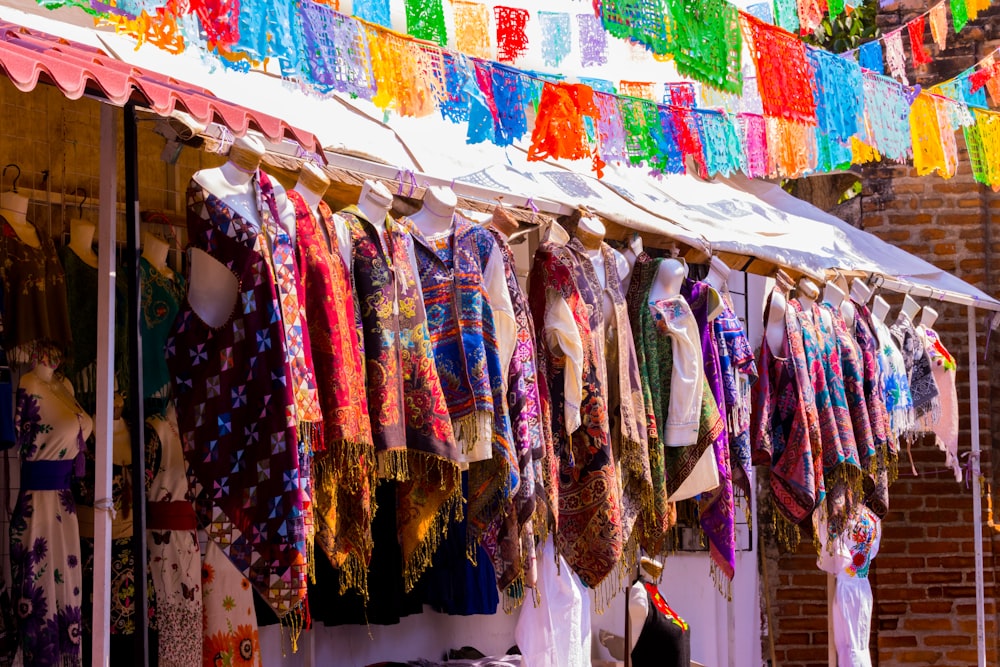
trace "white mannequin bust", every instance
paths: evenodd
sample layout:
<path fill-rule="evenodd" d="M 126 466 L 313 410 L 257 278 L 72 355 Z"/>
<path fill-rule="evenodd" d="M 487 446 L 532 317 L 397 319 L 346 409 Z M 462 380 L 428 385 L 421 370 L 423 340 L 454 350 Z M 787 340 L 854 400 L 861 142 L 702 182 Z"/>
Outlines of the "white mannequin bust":
<path fill-rule="evenodd" d="M 0 215 L 5 218 L 22 242 L 29 246 L 37 248 L 42 245 L 36 229 L 26 218 L 29 204 L 29 199 L 15 192 L 0 192 Z"/>
<path fill-rule="evenodd" d="M 926 306 L 922 308 L 920 315 L 920 320 L 919 325 L 924 328 L 931 329 L 938 318 L 938 312 L 933 308 L 929 306 Z"/>
<path fill-rule="evenodd" d="M 731 270 L 726 263 L 714 255 L 710 260 L 709 271 L 705 281 L 719 292 L 726 290 L 729 275 L 731 274 Z"/>
<path fill-rule="evenodd" d="M 96 269 L 98 265 L 98 258 L 92 246 L 96 228 L 94 224 L 82 219 L 73 219 L 70 223 L 70 239 L 68 247 L 83 261 Z"/>
<path fill-rule="evenodd" d="M 823 301 L 838 310 L 845 300 L 845 293 L 834 282 L 829 281 L 824 288 Z"/>
<path fill-rule="evenodd" d="M 797 299 L 802 305 L 804 309 L 808 311 L 814 305 L 820 294 L 819 287 L 810 279 L 803 277 L 798 280 L 797 285 Z"/>
<path fill-rule="evenodd" d="M 917 314 L 920 309 L 920 305 L 909 295 L 905 295 L 900 314 L 906 318 L 911 324 L 915 323 Z"/>
<path fill-rule="evenodd" d="M 166 241 L 155 235 L 149 232 L 144 232 L 142 238 L 142 257 L 146 259 L 156 270 L 172 279 L 174 275 L 173 270 L 168 266 L 167 261 L 169 249 L 169 245 Z"/>
<path fill-rule="evenodd" d="M 423 197 L 421 209 L 409 218 L 424 236 L 435 236 L 448 232 L 452 228 L 454 212 L 457 205 L 457 198 L 454 192 L 448 186 L 432 186 L 427 188 Z"/>
<path fill-rule="evenodd" d="M 867 304 L 872 294 L 872 290 L 866 283 L 856 277 L 851 283 L 850 292 L 850 296 L 852 301 L 857 304 Z"/>
<path fill-rule="evenodd" d="M 669 258 L 661 261 L 656 277 L 650 291 L 649 300 L 653 302 L 677 296 L 680 292 L 683 281 L 688 273 L 687 263 L 682 260 L 673 258 Z"/>
<path fill-rule="evenodd" d="M 856 305 L 866 304 L 871 294 L 871 290 L 864 282 L 857 278 L 852 281 L 850 288 L 849 298 L 843 300 L 840 306 L 841 313 L 850 332 L 854 333 L 856 329 Z"/>
<path fill-rule="evenodd" d="M 381 182 L 366 180 L 363 185 L 360 197 L 357 206 L 363 215 L 373 226 L 378 233 L 383 252 L 388 252 L 385 236 L 386 232 L 385 221 L 388 213 L 392 206 L 393 199 L 387 188 Z M 345 258 L 345 262 L 350 267 L 350 253 Z M 346 250 L 346 247 L 342 247 L 342 252 Z"/>
<path fill-rule="evenodd" d="M 316 165 L 310 162 L 305 162 L 302 166 L 297 183 L 293 189 L 300 194 L 315 218 L 319 220 L 318 205 L 330 184 L 330 180 L 326 173 Z M 323 229 L 324 235 L 327 230 Z"/>
<path fill-rule="evenodd" d="M 37 362 L 31 371 L 23 375 L 19 384 L 30 393 L 38 395 L 42 400 L 47 400 L 57 401 L 68 408 L 72 408 L 81 413 L 80 425 L 82 429 L 83 440 L 88 439 L 93 430 L 93 422 L 91 416 L 86 414 L 76 401 L 73 388 L 69 380 L 64 377 L 54 375 L 58 364 L 52 361 L 43 358 Z"/>
<path fill-rule="evenodd" d="M 890 305 L 880 296 L 876 296 L 873 303 L 872 310 L 872 316 L 880 322 L 885 323 L 885 316 L 889 313 Z"/>
<path fill-rule="evenodd" d="M 627 292 L 633 275 L 635 263 L 644 250 L 644 246 L 642 238 L 638 233 L 634 233 L 628 243 L 622 254 L 626 261 L 627 265 L 627 273 L 622 274 L 622 282 L 623 290 Z"/>
<path fill-rule="evenodd" d="M 772 355 L 778 358 L 785 358 L 787 354 L 787 331 L 785 321 L 785 313 L 787 306 L 785 292 L 778 290 L 771 292 L 770 306 L 766 314 L 765 331 L 765 341 Z M 776 280 L 779 286 L 784 286 L 786 290 L 790 283 L 789 278 L 780 270 Z"/>

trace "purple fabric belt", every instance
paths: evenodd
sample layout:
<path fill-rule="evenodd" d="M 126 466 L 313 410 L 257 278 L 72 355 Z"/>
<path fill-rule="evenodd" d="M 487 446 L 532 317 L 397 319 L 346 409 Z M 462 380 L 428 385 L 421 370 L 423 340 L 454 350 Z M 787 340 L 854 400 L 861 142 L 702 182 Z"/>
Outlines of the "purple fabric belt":
<path fill-rule="evenodd" d="M 21 486 L 23 490 L 30 491 L 63 490 L 69 489 L 74 467 L 74 460 L 51 461 L 43 460 L 41 461 L 24 461 L 21 465 Z"/>

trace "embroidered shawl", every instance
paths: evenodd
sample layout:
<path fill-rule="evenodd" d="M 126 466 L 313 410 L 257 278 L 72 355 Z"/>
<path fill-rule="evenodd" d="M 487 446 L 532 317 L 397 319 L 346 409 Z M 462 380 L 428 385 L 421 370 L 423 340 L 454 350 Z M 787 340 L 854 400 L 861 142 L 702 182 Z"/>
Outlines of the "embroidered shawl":
<path fill-rule="evenodd" d="M 713 441 L 720 481 L 719 486 L 712 491 L 702 495 L 699 501 L 699 521 L 703 531 L 708 539 L 713 566 L 729 581 L 733 579 L 735 568 L 735 501 L 733 488 L 725 406 L 722 384 L 722 374 L 717 343 L 710 315 L 710 299 L 712 287 L 707 283 L 685 279 L 681 292 L 690 305 L 700 332 L 706 380 L 717 407 L 722 425 Z"/>
<path fill-rule="evenodd" d="M 889 483 L 888 474 L 890 465 L 895 465 L 896 443 L 889 426 L 889 416 L 886 409 L 884 384 L 879 359 L 879 346 L 870 312 L 865 304 L 854 303 L 855 315 L 854 321 L 855 339 L 858 345 L 863 369 L 863 387 L 875 452 L 874 469 L 868 466 L 869 478 L 866 482 L 865 495 L 866 502 L 880 518 L 887 514 L 889 507 L 888 487 Z"/>
<path fill-rule="evenodd" d="M 602 243 L 600 250 L 605 269 L 606 287 L 602 286 L 590 257 L 578 238 L 573 238 L 567 246 L 575 255 L 582 279 L 586 280 L 594 297 L 590 311 L 591 332 L 598 361 L 598 373 L 606 390 L 610 433 L 614 458 L 620 468 L 620 482 L 622 490 L 622 511 L 624 538 L 631 550 L 637 548 L 639 534 L 632 534 L 638 517 L 651 509 L 653 494 L 648 451 L 648 435 L 644 415 L 644 403 L 638 365 L 624 293 L 621 286 L 616 255 L 609 245 Z M 603 301 L 606 294 L 613 304 L 610 322 L 606 321 Z M 635 560 L 631 551 L 626 554 L 629 564 Z"/>
<path fill-rule="evenodd" d="M 941 409 L 938 399 L 939 392 L 935 382 L 930 360 L 924 349 L 924 344 L 909 318 L 901 312 L 890 330 L 898 345 L 903 356 L 911 393 L 915 420 L 927 413 Z"/>
<path fill-rule="evenodd" d="M 355 205 L 341 212 L 351 229 L 353 244 L 353 274 L 361 339 L 365 356 L 368 401 L 379 478 L 397 480 L 397 531 L 402 551 L 405 589 L 411 590 L 431 560 L 449 524 L 462 516 L 462 492 L 458 450 L 435 363 L 422 295 L 412 260 L 412 237 L 387 214 L 384 224 L 387 248 L 384 252 L 378 231 Z"/>
<path fill-rule="evenodd" d="M 733 478 L 733 483 L 740 488 L 746 497 L 750 497 L 750 480 L 751 458 L 749 428 L 750 422 L 749 388 L 757 378 L 755 358 L 741 322 L 734 312 L 729 292 L 722 292 L 722 311 L 712 322 L 719 352 L 723 384 Z"/>
<path fill-rule="evenodd" d="M 188 231 L 190 243 L 225 265 L 239 279 L 240 293 L 229 319 L 217 329 L 204 324 L 185 299 L 166 343 L 166 354 L 177 404 L 178 422 L 202 526 L 281 619 L 301 606 L 306 596 L 307 561 L 293 395 L 276 282 L 264 252 L 265 237 L 221 200 L 193 181 L 188 193 Z"/>
<path fill-rule="evenodd" d="M 296 211 L 296 258 L 303 289 L 311 348 L 323 421 L 322 440 L 313 443 L 315 457 L 313 466 L 314 512 L 317 526 L 316 543 L 336 568 L 340 569 L 342 590 L 357 588 L 364 594 L 372 546 L 371 527 L 375 478 L 374 448 L 365 389 L 361 347 L 355 322 L 355 310 L 351 282 L 339 248 L 334 216 L 324 201 L 318 204 L 319 222 L 298 192 L 292 190 L 287 193 Z"/>
<path fill-rule="evenodd" d="M 518 462 L 512 439 L 505 395 L 504 378 L 494 326 L 494 314 L 484 283 L 484 270 L 497 245 L 487 230 L 458 215 L 454 215 L 451 231 L 436 248 L 409 219 L 400 223 L 414 239 L 417 264 L 435 362 L 457 439 L 470 463 L 466 514 L 469 559 L 474 561 L 476 549 L 489 525 L 503 514 L 519 483 Z M 482 458 L 475 454 L 484 444 L 489 455 Z"/>
<path fill-rule="evenodd" d="M 821 453 L 821 437 L 813 385 L 809 379 L 801 329 L 796 312 L 787 303 L 784 312 L 785 339 L 787 358 L 775 356 L 765 338 L 761 346 L 758 381 L 752 387 L 751 442 L 754 464 L 770 466 L 770 498 L 774 508 L 789 524 L 799 524 L 808 519 L 824 493 Z M 775 292 L 786 298 L 788 285 L 780 279 L 765 304 L 765 324 Z"/>
<path fill-rule="evenodd" d="M 497 546 L 490 552 L 500 589 L 506 591 L 506 596 L 520 603 L 523 593 L 518 581 L 532 588 L 535 584 L 533 562 L 535 549 L 534 526 L 538 506 L 544 505 L 545 495 L 543 461 L 546 456 L 553 456 L 551 437 L 544 423 L 550 418 L 544 413 L 539 394 L 535 335 L 526 296 L 517 280 L 513 252 L 500 232 L 490 229 L 503 260 L 506 281 L 515 314 L 516 342 L 508 371 L 507 401 L 514 445 L 517 453 L 520 482 L 517 493 L 511 500 L 504 520 L 494 520 L 490 532 L 497 535 L 486 541 Z M 510 551 L 505 552 L 502 546 L 507 546 Z"/>
<path fill-rule="evenodd" d="M 957 451 L 959 426 L 956 380 L 957 364 L 955 359 L 943 345 L 937 333 L 931 328 L 919 326 L 916 331 L 923 337 L 926 353 L 931 362 L 934 379 L 939 392 L 940 409 L 937 413 L 929 412 L 924 419 L 925 427 L 935 433 L 937 446 L 946 453 L 946 464 L 953 469 L 957 481 L 961 481 L 962 473 Z"/>
<path fill-rule="evenodd" d="M 829 315 L 833 338 L 839 358 L 846 402 L 848 406 L 857 453 L 857 462 L 863 471 L 868 472 L 874 469 L 875 459 L 875 445 L 864 388 L 864 370 L 859 349 L 856 342 L 847 331 L 847 326 L 839 309 L 828 303 L 823 303 L 818 307 Z"/>
<path fill-rule="evenodd" d="M 871 317 L 880 344 L 879 361 L 883 376 L 886 408 L 890 419 L 890 427 L 897 440 L 904 433 L 913 429 L 915 420 L 913 404 L 908 375 L 903 356 L 887 326 L 879 319 Z"/>
<path fill-rule="evenodd" d="M 555 525 L 555 541 L 559 552 L 586 585 L 594 589 L 605 580 L 621 560 L 625 547 L 621 511 L 621 492 L 611 445 L 605 391 L 597 371 L 599 361 L 593 341 L 590 311 L 599 310 L 588 305 L 597 301 L 573 251 L 554 243 L 543 243 L 536 252 L 529 280 L 529 299 L 536 331 L 541 333 L 540 368 L 551 403 L 552 433 L 559 466 L 557 484 L 558 519 Z M 566 380 L 571 362 L 552 330 L 565 324 L 558 321 L 560 305 L 567 306 L 582 354 L 582 395 L 579 408 L 580 425 L 574 429 L 568 420 L 575 411 L 571 405 L 567 411 Z"/>

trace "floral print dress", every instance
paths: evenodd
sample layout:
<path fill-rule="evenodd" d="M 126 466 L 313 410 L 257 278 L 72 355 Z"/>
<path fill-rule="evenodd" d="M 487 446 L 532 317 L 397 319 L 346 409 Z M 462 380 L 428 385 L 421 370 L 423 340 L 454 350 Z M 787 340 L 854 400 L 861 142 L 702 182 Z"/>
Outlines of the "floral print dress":
<path fill-rule="evenodd" d="M 82 575 L 78 521 L 69 481 L 85 439 L 92 432 L 93 423 L 76 402 L 68 381 L 55 379 L 48 384 L 30 372 L 22 380 L 17 394 L 16 413 L 17 442 L 22 465 L 21 488 L 10 524 L 12 589 L 24 664 L 38 667 L 55 666 L 65 667 L 81 665 L 81 599 Z"/>

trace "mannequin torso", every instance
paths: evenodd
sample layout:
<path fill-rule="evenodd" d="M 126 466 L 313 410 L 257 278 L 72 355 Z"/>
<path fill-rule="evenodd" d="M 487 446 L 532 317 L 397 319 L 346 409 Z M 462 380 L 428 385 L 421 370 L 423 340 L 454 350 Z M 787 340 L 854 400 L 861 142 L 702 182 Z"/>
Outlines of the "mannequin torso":
<path fill-rule="evenodd" d="M 367 180 L 364 184 L 357 206 L 367 219 L 375 228 L 378 232 L 383 251 L 387 253 L 387 246 L 385 236 L 385 219 L 392 205 L 392 197 L 383 184 L 373 181 Z"/>
<path fill-rule="evenodd" d="M 98 258 L 92 247 L 94 235 L 96 230 L 95 224 L 83 220 L 75 219 L 70 222 L 71 229 L 69 247 L 81 260 L 92 267 L 97 268 L 98 262 Z"/>
<path fill-rule="evenodd" d="M 168 266 L 167 261 L 169 246 L 166 241 L 155 235 L 145 231 L 142 238 L 142 242 L 143 246 L 142 255 L 150 264 L 153 267 L 162 274 L 167 276 L 173 279 L 173 270 Z"/>
<path fill-rule="evenodd" d="M 5 218 L 22 242 L 36 249 L 42 245 L 36 229 L 26 218 L 29 202 L 28 198 L 13 192 L 5 192 L 0 195 L 0 216 Z"/>
<path fill-rule="evenodd" d="M 457 203 L 457 198 L 450 188 L 438 186 L 434 186 L 427 189 L 424 196 L 422 209 L 410 217 L 411 222 L 419 229 L 424 236 L 429 237 L 440 235 L 451 230 L 453 217 Z"/>
<path fill-rule="evenodd" d="M 684 280 L 688 272 L 686 263 L 677 259 L 670 258 L 662 261 L 658 269 L 656 278 L 650 290 L 649 299 L 654 302 L 673 297 L 679 294 Z"/>

